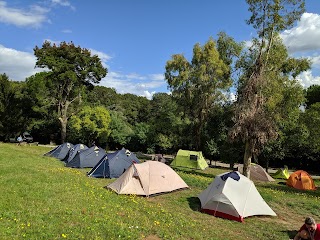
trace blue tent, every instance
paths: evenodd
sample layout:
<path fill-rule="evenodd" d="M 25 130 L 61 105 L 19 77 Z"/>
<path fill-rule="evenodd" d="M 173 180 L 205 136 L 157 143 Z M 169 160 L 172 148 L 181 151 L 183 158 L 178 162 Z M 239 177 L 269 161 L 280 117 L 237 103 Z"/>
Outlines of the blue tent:
<path fill-rule="evenodd" d="M 95 166 L 103 157 L 106 153 L 102 148 L 95 146 L 94 146 L 87 149 L 76 153 L 75 157 L 68 162 L 66 164 L 67 167 L 82 168 L 91 168 Z"/>
<path fill-rule="evenodd" d="M 65 157 L 64 161 L 66 162 L 70 162 L 76 155 L 78 152 L 88 149 L 88 147 L 86 145 L 82 144 L 77 144 L 75 145 L 70 149 L 69 154 Z"/>
<path fill-rule="evenodd" d="M 122 148 L 122 149 L 113 153 L 109 153 L 104 156 L 97 164 L 96 166 L 92 168 L 90 172 L 89 171 L 88 176 L 92 177 L 101 178 L 117 178 L 121 176 L 133 163 L 140 163 L 139 159 L 137 158 L 135 154 L 124 148 Z"/>
<path fill-rule="evenodd" d="M 65 159 L 69 152 L 69 151 L 73 146 L 73 144 L 69 143 L 64 143 L 56 147 L 50 151 L 44 154 L 44 156 L 47 156 L 54 157 L 61 160 Z"/>

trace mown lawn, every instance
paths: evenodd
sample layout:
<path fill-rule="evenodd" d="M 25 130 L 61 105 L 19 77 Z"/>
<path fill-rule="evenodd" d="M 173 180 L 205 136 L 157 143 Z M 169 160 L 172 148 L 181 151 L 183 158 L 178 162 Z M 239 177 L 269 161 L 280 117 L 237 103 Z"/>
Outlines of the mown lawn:
<path fill-rule="evenodd" d="M 311 192 L 299 191 L 288 187 L 280 181 L 275 183 L 256 183 L 259 192 L 273 210 L 277 213 L 277 217 L 258 216 L 246 218 L 244 224 L 211 216 L 200 212 L 200 203 L 197 197 L 200 192 L 206 188 L 216 175 L 227 170 L 211 168 L 204 171 L 178 170 L 178 173 L 190 187 L 189 189 L 147 198 L 143 197 L 118 195 L 104 188 L 109 183 L 115 179 L 102 179 L 88 178 L 85 174 L 89 169 L 76 169 L 66 168 L 62 162 L 53 158 L 41 156 L 50 149 L 44 147 L 32 146 L 17 146 L 13 144 L 0 143 L 0 239 L 147 239 L 235 239 L 239 240 L 248 239 L 287 239 L 295 234 L 295 230 L 299 228 L 306 216 L 312 215 L 320 222 L 320 189 Z M 320 186 L 318 180 L 315 185 Z"/>

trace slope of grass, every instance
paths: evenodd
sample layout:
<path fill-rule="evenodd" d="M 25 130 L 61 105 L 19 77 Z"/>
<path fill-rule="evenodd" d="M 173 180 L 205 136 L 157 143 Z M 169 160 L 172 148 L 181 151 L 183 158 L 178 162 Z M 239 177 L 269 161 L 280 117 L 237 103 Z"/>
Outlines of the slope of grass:
<path fill-rule="evenodd" d="M 88 169 L 78 169 L 66 168 L 62 162 L 53 158 L 42 156 L 49 148 L 34 146 L 21 146 L 0 143 L 0 186 L 1 190 L 0 201 L 0 239 L 238 239 L 288 239 L 301 224 L 307 215 L 311 215 L 320 221 L 320 190 L 309 192 L 296 190 L 279 183 L 255 183 L 262 196 L 278 216 L 276 217 L 258 216 L 246 218 L 244 224 L 211 216 L 200 212 L 200 203 L 197 197 L 199 193 L 207 187 L 216 175 L 227 170 L 210 168 L 204 171 L 198 171 L 182 169 L 176 170 L 191 188 L 149 198 L 134 196 L 119 195 L 103 187 L 115 179 L 101 179 L 89 178 L 85 175 Z"/>

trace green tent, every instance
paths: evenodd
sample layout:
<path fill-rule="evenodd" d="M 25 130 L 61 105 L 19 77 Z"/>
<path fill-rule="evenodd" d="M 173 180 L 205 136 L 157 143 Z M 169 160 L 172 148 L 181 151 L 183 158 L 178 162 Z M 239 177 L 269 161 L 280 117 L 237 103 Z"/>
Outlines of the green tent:
<path fill-rule="evenodd" d="M 288 169 L 286 165 L 284 169 L 282 168 L 278 169 L 277 172 L 273 173 L 272 176 L 272 177 L 277 178 L 284 179 L 288 179 L 290 175 L 288 171 Z"/>
<path fill-rule="evenodd" d="M 176 156 L 170 165 L 174 167 L 184 167 L 198 169 L 204 170 L 205 169 L 209 166 L 208 165 L 204 157 L 203 156 L 201 151 L 196 151 L 182 150 L 180 149 L 177 154 Z"/>

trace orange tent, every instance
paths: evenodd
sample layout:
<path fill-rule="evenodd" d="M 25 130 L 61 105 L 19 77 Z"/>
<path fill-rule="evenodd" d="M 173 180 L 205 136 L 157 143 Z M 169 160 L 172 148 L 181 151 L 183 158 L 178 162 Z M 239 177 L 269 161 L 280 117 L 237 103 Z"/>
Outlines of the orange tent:
<path fill-rule="evenodd" d="M 290 175 L 286 183 L 287 185 L 297 189 L 304 190 L 315 190 L 316 188 L 313 180 L 311 176 L 306 172 L 302 170 L 298 170 Z"/>

